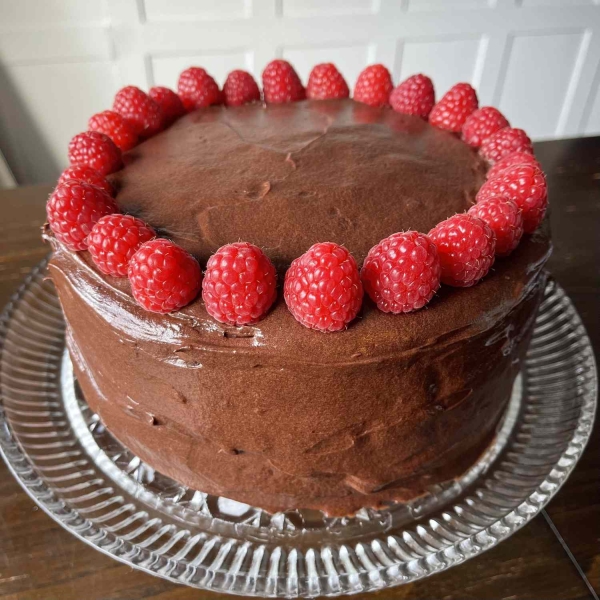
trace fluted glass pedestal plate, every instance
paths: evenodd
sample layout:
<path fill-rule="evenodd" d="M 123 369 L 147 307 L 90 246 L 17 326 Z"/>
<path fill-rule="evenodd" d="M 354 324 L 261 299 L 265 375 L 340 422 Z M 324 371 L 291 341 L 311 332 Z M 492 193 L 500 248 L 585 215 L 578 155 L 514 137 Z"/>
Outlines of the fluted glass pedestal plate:
<path fill-rule="evenodd" d="M 52 284 L 44 279 L 45 265 L 40 265 L 17 293 L 2 315 L 0 370 L 0 449 L 11 471 L 35 502 L 69 531 L 97 549 L 136 568 L 190 586 L 251 596 L 272 597 L 309 597 L 375 590 L 407 583 L 457 565 L 504 540 L 538 514 L 565 481 L 581 455 L 592 429 L 598 382 L 590 343 L 570 300 L 554 282 L 548 284 L 522 374 L 517 380 L 509 407 L 494 445 L 462 479 L 449 486 L 432 488 L 429 495 L 410 504 L 401 504 L 383 511 L 363 510 L 351 518 L 328 518 L 316 511 L 290 511 L 273 515 L 246 505 L 190 489 L 156 472 L 116 441 L 88 408 L 79 391 L 64 344 L 64 321 Z"/>

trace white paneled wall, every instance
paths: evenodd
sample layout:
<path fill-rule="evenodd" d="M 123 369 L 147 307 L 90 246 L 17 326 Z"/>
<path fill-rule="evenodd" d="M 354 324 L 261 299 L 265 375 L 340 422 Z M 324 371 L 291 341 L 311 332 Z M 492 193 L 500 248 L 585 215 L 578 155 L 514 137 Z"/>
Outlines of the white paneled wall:
<path fill-rule="evenodd" d="M 84 129 L 89 115 L 110 107 L 113 94 L 123 85 L 134 84 L 146 89 L 155 83 L 175 87 L 179 71 L 193 64 L 206 67 L 222 85 L 228 71 L 238 67 L 252 71 L 257 78 L 268 61 L 278 56 L 291 60 L 304 80 L 315 63 L 333 60 L 352 85 L 364 66 L 379 61 L 389 66 L 396 82 L 418 71 L 432 76 L 439 96 L 457 81 L 470 81 L 478 90 L 481 103 L 497 105 L 515 125 L 525 128 L 535 139 L 600 134 L 600 0 L 0 0 L 0 146 L 20 184 L 53 180 L 66 162 L 66 147 L 71 136 Z"/>

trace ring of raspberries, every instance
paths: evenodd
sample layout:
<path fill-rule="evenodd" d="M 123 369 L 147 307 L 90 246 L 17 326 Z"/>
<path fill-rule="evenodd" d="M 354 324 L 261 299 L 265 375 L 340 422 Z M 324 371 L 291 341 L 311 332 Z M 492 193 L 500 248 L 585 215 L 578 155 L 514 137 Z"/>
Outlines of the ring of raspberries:
<path fill-rule="evenodd" d="M 178 310 L 201 296 L 208 314 L 221 323 L 236 326 L 254 324 L 264 318 L 277 299 L 277 273 L 267 254 L 249 242 L 230 243 L 218 249 L 208 261 L 204 275 L 195 257 L 168 239 L 160 238 L 153 228 L 136 217 L 119 213 L 118 196 L 107 176 L 123 167 L 123 153 L 168 127 L 187 112 L 223 103 L 228 109 L 261 100 L 267 105 L 308 99 L 318 101 L 351 97 L 345 78 L 331 62 L 314 66 L 305 88 L 293 67 L 286 60 L 273 60 L 262 73 L 262 93 L 251 74 L 238 69 L 229 74 L 222 90 L 204 69 L 192 66 L 180 75 L 177 93 L 165 87 L 154 87 L 148 93 L 129 85 L 118 92 L 112 108 L 90 117 L 87 131 L 74 136 L 69 146 L 70 166 L 62 173 L 47 203 L 47 219 L 55 238 L 70 251 L 87 251 L 100 272 L 113 277 L 129 277 L 133 297 L 144 310 L 163 314 Z M 497 256 L 507 257 L 518 245 L 523 235 L 535 232 L 547 210 L 547 186 L 545 176 L 533 153 L 532 142 L 523 130 L 511 127 L 506 117 L 493 107 L 479 107 L 476 91 L 467 83 L 457 83 L 436 103 L 433 83 L 425 74 L 413 75 L 395 87 L 385 65 L 369 65 L 359 76 L 352 94 L 354 101 L 428 120 L 430 124 L 460 138 L 490 164 L 486 180 L 469 211 L 449 217 L 426 234 L 414 231 L 397 232 L 375 244 L 360 267 L 347 249 L 333 242 L 316 243 L 291 263 L 283 281 L 283 297 L 291 314 L 305 327 L 324 332 L 344 331 L 360 312 L 365 292 L 381 312 L 399 314 L 415 311 L 427 305 L 441 286 L 472 287 L 488 274 Z"/>

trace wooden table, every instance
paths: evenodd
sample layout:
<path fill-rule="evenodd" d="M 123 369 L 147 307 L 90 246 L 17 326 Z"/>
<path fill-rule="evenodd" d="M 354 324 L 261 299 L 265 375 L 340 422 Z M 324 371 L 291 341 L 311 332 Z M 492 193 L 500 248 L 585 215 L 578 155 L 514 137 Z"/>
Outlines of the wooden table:
<path fill-rule="evenodd" d="M 504 543 L 465 564 L 416 583 L 356 598 L 415 599 L 578 599 L 597 598 L 600 591 L 600 428 L 597 424 L 591 444 L 569 481 L 543 513 Z M 7 471 L 0 460 L 0 600 L 137 600 L 141 599 L 170 600 L 231 598 L 224 595 L 189 589 L 129 568 L 100 553 L 76 539 L 38 509 Z M 600 344 L 600 137 L 537 144 L 536 153 L 547 172 L 552 206 L 551 219 L 555 248 L 549 269 L 570 295 L 581 315 L 597 352 Z M 48 252 L 39 239 L 39 228 L 44 219 L 44 205 L 50 186 L 38 186 L 0 192 L 0 303 L 4 305 L 21 280 Z"/>

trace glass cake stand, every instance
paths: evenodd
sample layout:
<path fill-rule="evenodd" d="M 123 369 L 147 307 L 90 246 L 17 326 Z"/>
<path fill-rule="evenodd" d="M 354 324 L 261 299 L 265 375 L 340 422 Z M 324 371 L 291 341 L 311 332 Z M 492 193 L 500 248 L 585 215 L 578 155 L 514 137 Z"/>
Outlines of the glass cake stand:
<path fill-rule="evenodd" d="M 190 489 L 154 471 L 114 439 L 84 401 L 74 379 L 64 340 L 64 321 L 52 283 L 46 279 L 44 263 L 25 282 L 5 310 L 0 326 L 0 449 L 12 473 L 35 502 L 66 529 L 99 550 L 131 566 L 188 586 L 251 596 L 286 597 L 332 596 L 386 588 L 417 580 L 466 561 L 501 542 L 537 515 L 563 484 L 582 453 L 592 428 L 596 404 L 597 380 L 592 350 L 586 333 L 568 297 L 556 283 L 548 283 L 527 357 L 495 442 L 471 470 L 451 485 L 433 487 L 427 496 L 409 504 L 399 504 L 382 511 L 364 509 L 351 518 L 328 518 L 318 511 L 290 511 L 274 514 L 234 501 Z"/>

